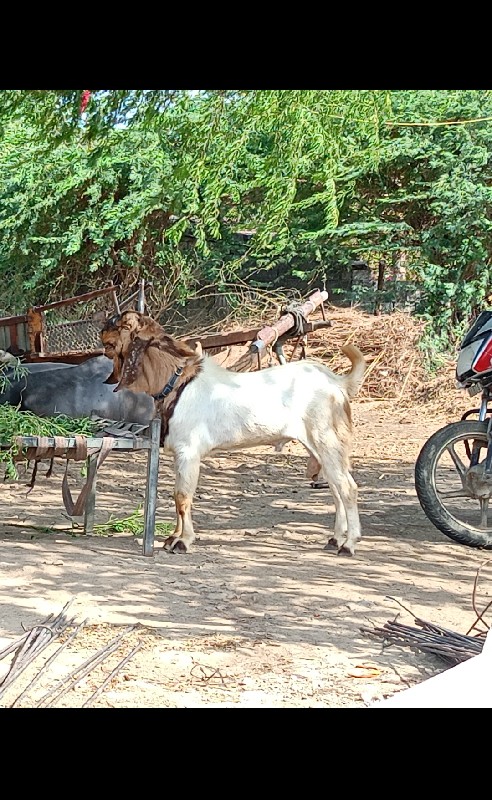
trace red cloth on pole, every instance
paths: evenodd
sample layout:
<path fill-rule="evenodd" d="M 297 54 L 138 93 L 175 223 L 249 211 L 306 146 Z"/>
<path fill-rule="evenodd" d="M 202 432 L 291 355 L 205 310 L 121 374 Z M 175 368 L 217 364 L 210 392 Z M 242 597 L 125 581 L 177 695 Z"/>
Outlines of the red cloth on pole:
<path fill-rule="evenodd" d="M 80 105 L 80 114 L 83 114 L 88 104 L 90 98 L 91 92 L 88 90 L 83 90 Z"/>

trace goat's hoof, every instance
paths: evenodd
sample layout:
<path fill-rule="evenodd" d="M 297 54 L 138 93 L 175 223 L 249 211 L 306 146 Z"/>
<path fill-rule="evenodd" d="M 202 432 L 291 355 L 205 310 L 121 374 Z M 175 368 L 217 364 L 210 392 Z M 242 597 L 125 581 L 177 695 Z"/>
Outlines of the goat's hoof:
<path fill-rule="evenodd" d="M 338 551 L 340 547 L 340 546 L 337 541 L 334 537 L 331 537 L 323 549 L 326 550 L 334 550 Z"/>
<path fill-rule="evenodd" d="M 338 550 L 338 555 L 345 556 L 349 556 L 351 557 L 355 555 L 354 551 L 347 546 L 346 545 L 342 545 Z"/>
<path fill-rule="evenodd" d="M 187 549 L 186 545 L 182 539 L 171 536 L 164 541 L 163 546 L 164 549 L 170 552 L 177 553 L 186 553 Z"/>

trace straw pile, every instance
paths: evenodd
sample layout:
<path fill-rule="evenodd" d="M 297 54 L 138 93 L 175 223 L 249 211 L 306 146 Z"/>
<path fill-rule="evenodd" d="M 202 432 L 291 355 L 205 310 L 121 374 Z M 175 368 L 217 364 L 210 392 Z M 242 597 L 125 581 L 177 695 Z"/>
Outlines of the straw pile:
<path fill-rule="evenodd" d="M 461 413 L 471 407 L 470 401 L 465 392 L 455 388 L 455 362 L 451 359 L 435 376 L 430 376 L 425 367 L 423 355 L 418 346 L 426 324 L 406 312 L 397 310 L 392 313 L 376 316 L 357 307 L 341 308 L 325 302 L 325 315 L 332 323 L 332 327 L 308 334 L 307 356 L 319 358 L 336 372 L 346 372 L 349 367 L 347 359 L 340 351 L 341 345 L 348 342 L 356 343 L 368 360 L 368 369 L 365 382 L 358 396 L 358 401 L 388 400 L 403 408 L 423 404 L 429 413 Z M 164 323 L 179 336 L 205 336 L 217 332 L 223 333 L 270 325 L 278 319 L 281 308 L 291 301 L 302 303 L 303 298 L 290 297 L 269 293 L 247 291 L 239 308 L 224 315 L 219 322 L 201 299 L 202 316 L 190 308 L 171 324 L 171 317 Z M 239 359 L 249 352 L 248 346 L 231 346 L 216 354 L 218 362 L 232 369 Z M 322 319 L 321 308 L 309 316 L 309 321 Z M 292 355 L 293 343 L 283 346 L 287 359 Z M 262 361 L 264 366 L 277 361 L 273 358 Z M 300 353 L 298 348 L 293 356 L 296 360 Z"/>
<path fill-rule="evenodd" d="M 327 316 L 332 322 L 332 327 L 308 335 L 308 355 L 323 359 L 334 372 L 347 370 L 347 360 L 340 351 L 341 345 L 348 342 L 356 344 L 366 356 L 368 367 L 365 380 L 357 400 L 394 400 L 401 408 L 424 404 L 429 412 L 461 413 L 472 405 L 467 394 L 455 386 L 455 360 L 448 360 L 435 376 L 430 376 L 425 366 L 423 353 L 419 347 L 426 323 L 405 312 L 401 311 L 375 316 L 355 308 L 340 308 L 332 307 L 327 309 Z"/>
<path fill-rule="evenodd" d="M 364 384 L 359 394 L 358 399 L 395 399 L 401 401 L 410 397 L 414 398 L 416 388 L 420 388 L 426 379 L 422 356 L 418 348 L 418 343 L 424 329 L 424 324 L 406 313 L 397 311 L 391 314 L 375 316 L 355 308 L 333 308 L 327 308 L 327 316 L 332 322 L 332 328 L 313 333 L 308 335 L 309 355 L 322 359 L 334 372 L 343 372 L 347 370 L 347 359 L 340 351 L 342 344 L 353 343 L 359 347 L 367 359 L 368 367 Z"/>
<path fill-rule="evenodd" d="M 347 359 L 340 351 L 342 344 L 353 343 L 359 347 L 367 359 L 368 367 L 365 381 L 358 395 L 357 401 L 388 400 L 403 408 L 418 405 L 425 405 L 429 413 L 440 412 L 461 413 L 470 407 L 470 401 L 465 392 L 455 388 L 455 362 L 450 359 L 435 376 L 430 376 L 425 367 L 424 357 L 419 345 L 426 324 L 402 310 L 376 316 L 355 307 L 341 308 L 325 304 L 325 315 L 332 323 L 332 327 L 307 334 L 306 355 L 321 360 L 335 372 L 342 373 L 350 369 Z M 284 349 L 287 359 L 291 356 L 294 343 L 292 339 L 292 344 L 286 344 Z M 231 366 L 240 350 L 226 359 L 225 366 Z M 320 319 L 322 314 L 318 311 L 309 317 L 309 321 Z M 299 349 L 295 349 L 294 359 L 299 358 Z M 267 324 L 264 319 L 259 326 Z"/>

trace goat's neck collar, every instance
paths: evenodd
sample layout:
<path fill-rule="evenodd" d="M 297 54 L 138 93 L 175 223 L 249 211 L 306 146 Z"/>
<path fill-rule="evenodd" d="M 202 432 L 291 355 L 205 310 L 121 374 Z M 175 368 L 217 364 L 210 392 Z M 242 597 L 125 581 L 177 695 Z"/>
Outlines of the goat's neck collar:
<path fill-rule="evenodd" d="M 184 367 L 179 367 L 172 376 L 163 389 L 159 393 L 151 396 L 157 401 L 163 399 L 169 395 L 174 388 L 177 381 L 181 375 L 183 371 Z"/>

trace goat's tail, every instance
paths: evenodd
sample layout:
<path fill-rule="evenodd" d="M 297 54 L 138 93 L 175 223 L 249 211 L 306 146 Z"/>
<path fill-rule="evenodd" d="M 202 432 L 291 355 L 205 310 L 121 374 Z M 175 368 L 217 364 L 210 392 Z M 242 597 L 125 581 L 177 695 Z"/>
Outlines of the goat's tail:
<path fill-rule="evenodd" d="M 352 363 L 352 368 L 350 372 L 342 376 L 344 387 L 350 399 L 356 396 L 363 382 L 367 363 L 365 358 L 361 351 L 353 344 L 347 344 L 341 347 L 342 352 L 349 358 Z"/>

